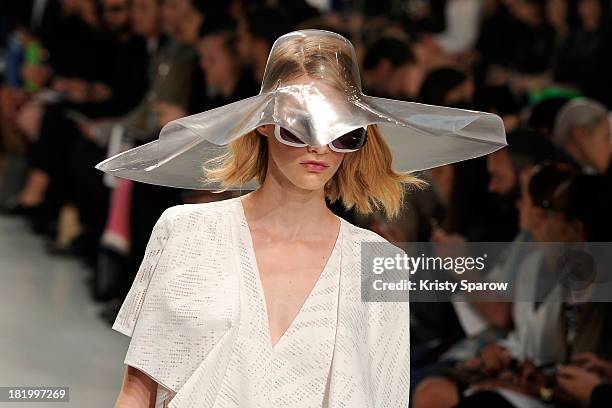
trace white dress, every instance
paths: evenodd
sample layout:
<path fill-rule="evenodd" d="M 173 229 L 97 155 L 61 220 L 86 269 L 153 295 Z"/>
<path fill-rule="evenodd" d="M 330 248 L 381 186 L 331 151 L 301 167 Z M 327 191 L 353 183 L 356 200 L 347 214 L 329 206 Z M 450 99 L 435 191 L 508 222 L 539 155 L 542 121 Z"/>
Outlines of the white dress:
<path fill-rule="evenodd" d="M 360 243 L 364 241 L 386 242 L 379 235 L 341 220 L 340 233 L 328 262 L 295 319 L 276 344 L 272 347 L 264 294 L 256 262 L 250 233 L 240 197 L 219 202 L 179 205 L 166 210 L 155 225 L 139 270 L 112 328 L 132 338 L 124 362 L 144 372 L 158 383 L 157 407 L 185 408 L 274 407 L 308 408 L 312 407 L 407 408 L 409 393 L 409 308 L 407 302 L 361 302 Z"/>

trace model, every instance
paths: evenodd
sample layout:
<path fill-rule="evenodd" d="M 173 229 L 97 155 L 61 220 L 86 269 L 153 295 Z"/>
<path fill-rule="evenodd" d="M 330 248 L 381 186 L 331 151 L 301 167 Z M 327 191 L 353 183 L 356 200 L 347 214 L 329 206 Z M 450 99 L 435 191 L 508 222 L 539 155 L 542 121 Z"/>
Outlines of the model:
<path fill-rule="evenodd" d="M 361 243 L 386 241 L 375 233 L 356 227 L 331 213 L 324 199 L 337 200 L 365 215 L 379 208 L 392 218 L 400 210 L 406 185 L 420 183 L 409 172 L 483 155 L 506 145 L 501 118 L 490 114 L 370 97 L 362 93 L 354 49 L 347 39 L 329 31 L 303 30 L 280 36 L 271 49 L 260 95 L 169 123 L 161 130 L 160 139 L 110 158 L 95 167 L 111 174 L 148 183 L 196 189 L 252 189 L 248 194 L 224 201 L 171 207 L 164 212 L 154 228 L 142 264 L 112 328 L 132 337 L 124 363 L 129 366 L 122 392 L 134 405 L 181 408 L 272 407 L 313 407 L 406 408 L 409 400 L 409 311 L 408 302 L 365 302 L 361 300 Z"/>

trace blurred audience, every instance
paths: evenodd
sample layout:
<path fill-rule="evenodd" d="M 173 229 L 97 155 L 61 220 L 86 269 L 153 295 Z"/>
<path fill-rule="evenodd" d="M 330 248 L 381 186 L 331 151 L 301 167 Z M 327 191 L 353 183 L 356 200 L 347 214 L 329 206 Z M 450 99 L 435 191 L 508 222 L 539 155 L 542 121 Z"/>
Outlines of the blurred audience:
<path fill-rule="evenodd" d="M 409 191 L 400 216 L 392 221 L 379 214 L 362 218 L 339 203 L 329 204 L 333 211 L 352 222 L 375 231 L 398 246 L 421 241 L 462 246 L 471 242 L 506 242 L 494 267 L 482 280 L 516 282 L 517 290 L 510 301 L 413 303 L 411 320 L 413 403 L 414 407 L 487 406 L 603 406 L 610 403 L 612 351 L 605 342 L 612 324 L 609 302 L 557 301 L 552 278 L 558 271 L 549 264 L 545 242 L 611 242 L 610 207 L 612 68 L 611 6 L 609 0 L 469 0 L 345 1 L 65 0 L 0 2 L 0 146 L 0 207 L 5 214 L 26 217 L 34 231 L 45 236 L 50 254 L 77 257 L 86 262 L 92 298 L 106 304 L 101 317 L 112 323 L 137 270 L 155 221 L 168 206 L 224 199 L 234 195 L 168 188 L 109 177 L 94 169 L 96 163 L 113 154 L 155 140 L 167 122 L 258 94 L 271 45 L 279 36 L 294 29 L 321 28 L 339 32 L 354 42 L 366 95 L 491 112 L 502 116 L 509 145 L 487 156 L 418 173 L 429 184 L 425 189 Z"/>
<path fill-rule="evenodd" d="M 368 46 L 364 57 L 362 78 L 364 91 L 370 95 L 389 98 L 415 99 L 420 84 L 415 82 L 415 70 L 416 60 L 407 42 L 397 38 L 389 37 L 380 37 Z"/>

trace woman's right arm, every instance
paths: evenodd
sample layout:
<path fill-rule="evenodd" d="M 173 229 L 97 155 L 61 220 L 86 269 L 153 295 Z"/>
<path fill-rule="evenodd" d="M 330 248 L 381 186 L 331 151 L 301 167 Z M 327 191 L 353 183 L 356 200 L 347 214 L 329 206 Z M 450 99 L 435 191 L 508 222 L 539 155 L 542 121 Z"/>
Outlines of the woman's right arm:
<path fill-rule="evenodd" d="M 119 395 L 115 404 L 115 408 L 155 408 L 157 392 L 157 383 L 150 377 L 134 367 L 128 365 L 125 372 L 124 381 Z"/>

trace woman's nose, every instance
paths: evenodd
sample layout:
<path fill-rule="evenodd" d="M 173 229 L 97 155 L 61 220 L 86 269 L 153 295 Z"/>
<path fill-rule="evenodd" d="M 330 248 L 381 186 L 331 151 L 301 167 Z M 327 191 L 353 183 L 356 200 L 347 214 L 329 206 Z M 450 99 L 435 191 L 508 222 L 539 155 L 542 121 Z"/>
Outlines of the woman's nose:
<path fill-rule="evenodd" d="M 318 154 L 323 154 L 328 152 L 330 150 L 329 149 L 328 145 L 318 146 L 314 146 L 308 145 L 307 148 L 309 152 L 314 152 Z"/>

